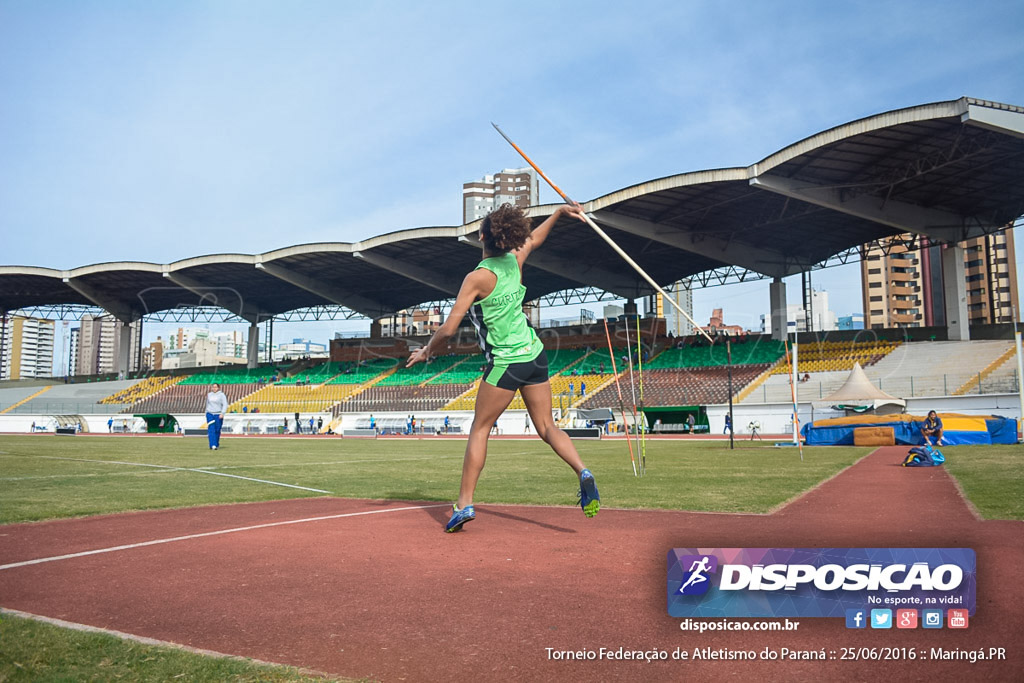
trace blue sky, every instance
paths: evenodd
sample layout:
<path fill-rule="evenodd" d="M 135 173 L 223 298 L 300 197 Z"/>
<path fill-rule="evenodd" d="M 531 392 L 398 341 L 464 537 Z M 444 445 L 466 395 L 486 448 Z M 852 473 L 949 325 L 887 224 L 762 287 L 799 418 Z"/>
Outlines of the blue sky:
<path fill-rule="evenodd" d="M 408 227 L 461 223 L 461 183 L 522 162 L 488 124 L 497 120 L 574 197 L 585 200 L 649 179 L 706 168 L 747 165 L 803 137 L 868 114 L 965 95 L 1024 105 L 1024 4 L 1017 2 L 588 2 L 446 3 L 378 2 L 64 2 L 0 0 L 0 263 L 66 268 L 109 260 L 169 261 L 211 252 L 258 252 L 302 242 L 349 241 Z M 735 322 L 753 321 L 767 306 L 767 284 L 708 289 L 695 297 L 698 320 L 720 305 Z M 841 315 L 860 309 L 858 269 L 849 266 L 815 276 Z M 274 334 L 323 338 L 339 325 L 305 325 Z M 543 187 L 542 201 L 555 201 L 554 193 Z"/>

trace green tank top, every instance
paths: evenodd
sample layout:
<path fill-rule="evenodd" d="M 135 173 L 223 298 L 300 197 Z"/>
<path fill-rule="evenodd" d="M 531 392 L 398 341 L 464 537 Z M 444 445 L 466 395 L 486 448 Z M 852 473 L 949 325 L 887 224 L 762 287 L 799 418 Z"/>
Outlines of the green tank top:
<path fill-rule="evenodd" d="M 502 366 L 532 361 L 542 352 L 543 346 L 533 328 L 529 324 L 522 307 L 526 289 L 522 283 L 520 269 L 514 254 L 508 253 L 501 256 L 483 259 L 476 267 L 486 269 L 496 274 L 497 282 L 492 292 L 473 306 L 470 311 L 470 318 L 476 329 L 478 340 L 488 362 Z"/>

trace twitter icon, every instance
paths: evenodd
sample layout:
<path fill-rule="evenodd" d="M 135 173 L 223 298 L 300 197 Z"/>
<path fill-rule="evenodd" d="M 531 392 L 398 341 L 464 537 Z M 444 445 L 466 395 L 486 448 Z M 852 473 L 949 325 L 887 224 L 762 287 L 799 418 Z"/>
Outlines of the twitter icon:
<path fill-rule="evenodd" d="M 875 629 L 892 629 L 892 611 L 889 609 L 871 609 L 871 626 Z"/>

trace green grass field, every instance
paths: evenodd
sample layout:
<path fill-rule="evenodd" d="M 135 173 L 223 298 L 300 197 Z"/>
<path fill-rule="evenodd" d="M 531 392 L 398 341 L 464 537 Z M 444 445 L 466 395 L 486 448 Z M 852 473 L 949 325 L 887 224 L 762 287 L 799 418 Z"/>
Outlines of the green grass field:
<path fill-rule="evenodd" d="M 174 681 L 213 681 L 298 683 L 312 681 L 339 680 L 307 675 L 294 668 L 259 664 L 246 660 L 205 656 L 176 648 L 137 643 L 102 633 L 78 631 L 5 614 L 0 617 L 0 681 Z"/>
<path fill-rule="evenodd" d="M 210 452 L 201 438 L 2 436 L 0 446 L 0 524 L 136 510 L 318 496 L 325 494 L 207 473 L 213 472 L 319 489 L 341 497 L 450 501 L 457 494 L 464 442 L 455 440 L 225 439 L 221 451 Z M 733 452 L 725 442 L 651 440 L 647 447 L 647 477 L 634 479 L 624 441 L 576 442 L 582 456 L 597 476 L 605 506 L 732 512 L 768 512 L 859 460 L 872 449 L 846 447 L 806 448 L 803 463 L 795 450 L 739 440 Z M 148 646 L 100 634 L 78 632 L 5 615 L 0 618 L 0 680 L 182 680 L 312 681 L 297 670 L 215 658 L 173 649 Z M 491 444 L 488 463 L 477 491 L 477 502 L 575 505 L 576 482 L 570 470 L 538 440 L 496 441 Z M 1024 452 L 1014 445 L 945 448 L 948 469 L 984 517 L 1024 520 Z"/>
<path fill-rule="evenodd" d="M 464 442 L 455 440 L 225 439 L 220 450 L 210 451 L 200 438 L 0 436 L 0 522 L 7 523 L 135 510 L 326 495 L 321 493 L 208 474 L 214 472 L 323 490 L 340 497 L 436 501 L 451 501 L 458 491 Z M 870 449 L 844 448 L 807 448 L 803 464 L 794 448 L 780 449 L 744 441 L 732 452 L 726 442 L 649 441 L 647 449 L 647 477 L 634 479 L 625 441 L 577 442 L 582 457 L 596 474 L 605 506 L 736 512 L 767 512 L 855 462 Z M 573 472 L 539 440 L 496 440 L 490 445 L 488 462 L 477 491 L 477 502 L 574 505 L 577 486 Z M 203 469 L 206 473 L 173 468 Z"/>
<path fill-rule="evenodd" d="M 943 447 L 942 452 L 947 457 L 946 468 L 959 483 L 965 494 L 984 519 L 1024 520 L 1024 447 L 1017 445 L 971 446 Z"/>

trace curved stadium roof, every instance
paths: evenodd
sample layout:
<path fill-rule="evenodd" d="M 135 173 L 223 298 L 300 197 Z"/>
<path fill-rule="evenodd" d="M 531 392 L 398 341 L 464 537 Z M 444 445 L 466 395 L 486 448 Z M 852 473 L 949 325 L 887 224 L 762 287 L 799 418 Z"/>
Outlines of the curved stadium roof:
<path fill-rule="evenodd" d="M 1000 230 L 1024 214 L 1024 107 L 963 98 L 892 111 L 845 124 L 802 140 L 750 166 L 680 174 L 628 187 L 585 203 L 586 210 L 656 281 L 666 284 L 724 266 L 735 266 L 776 278 L 801 272 L 836 254 L 880 238 L 909 232 L 937 242 L 955 242 Z M 253 322 L 299 308 L 339 304 L 370 317 L 380 317 L 424 302 L 450 298 L 479 258 L 475 223 L 460 226 L 407 229 L 358 242 L 297 245 L 261 254 L 216 254 L 165 264 L 126 262 L 96 264 L 65 271 L 36 267 L 0 266 L 0 311 L 59 304 L 98 305 L 124 321 L 180 306 L 217 305 Z M 528 299 L 587 285 L 633 299 L 652 291 L 596 234 L 574 221 L 553 232 L 543 248 L 531 255 L 524 272 Z M 532 207 L 527 211 L 536 224 L 555 209 L 552 205 Z"/>

